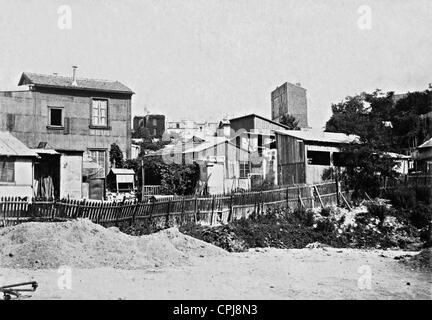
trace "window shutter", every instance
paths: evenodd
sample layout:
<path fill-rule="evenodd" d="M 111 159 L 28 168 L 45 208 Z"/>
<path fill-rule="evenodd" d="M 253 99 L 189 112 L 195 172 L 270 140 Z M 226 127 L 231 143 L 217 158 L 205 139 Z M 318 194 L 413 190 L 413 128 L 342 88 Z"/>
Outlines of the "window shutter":
<path fill-rule="evenodd" d="M 65 117 L 64 120 L 64 129 L 63 133 L 66 134 L 70 134 L 70 119 L 69 117 Z"/>
<path fill-rule="evenodd" d="M 15 114 L 7 114 L 7 129 L 8 131 L 12 131 L 14 129 L 15 123 Z"/>

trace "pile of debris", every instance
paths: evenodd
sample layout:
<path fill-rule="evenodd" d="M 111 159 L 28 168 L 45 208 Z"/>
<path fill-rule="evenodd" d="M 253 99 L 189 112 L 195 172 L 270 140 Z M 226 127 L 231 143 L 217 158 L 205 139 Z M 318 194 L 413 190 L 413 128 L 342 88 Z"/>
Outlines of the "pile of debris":
<path fill-rule="evenodd" d="M 53 223 L 45 223 L 31 222 L 0 229 L 0 267 L 41 269 L 56 268 L 60 266 L 66 266 L 84 268 L 109 267 L 129 269 L 149 268 L 189 264 L 191 259 L 206 256 L 215 256 L 227 254 L 224 250 L 202 241 L 182 234 L 175 227 L 153 234 L 139 237 L 127 235 L 121 232 L 115 227 L 105 228 L 86 219 L 79 219 L 72 221 Z"/>

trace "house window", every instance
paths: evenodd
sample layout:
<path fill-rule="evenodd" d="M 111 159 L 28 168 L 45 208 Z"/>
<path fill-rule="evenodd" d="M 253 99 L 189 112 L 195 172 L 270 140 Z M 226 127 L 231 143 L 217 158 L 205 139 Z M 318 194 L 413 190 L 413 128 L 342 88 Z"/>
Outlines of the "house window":
<path fill-rule="evenodd" d="M 10 159 L 1 159 L 0 157 L 0 182 L 14 182 L 15 180 L 14 171 L 15 173 L 15 161 Z"/>
<path fill-rule="evenodd" d="M 89 150 L 90 156 L 99 166 L 103 168 L 104 171 L 103 171 L 105 175 L 106 169 L 105 171 L 106 163 L 106 151 L 104 150 Z"/>
<path fill-rule="evenodd" d="M 94 126 L 106 127 L 108 124 L 108 113 L 107 115 L 108 102 L 107 100 L 99 99 L 93 99 L 92 101 L 91 116 L 91 125 Z"/>
<path fill-rule="evenodd" d="M 315 165 L 330 165 L 330 152 L 318 151 L 307 151 L 308 164 Z"/>
<path fill-rule="evenodd" d="M 180 128 L 180 124 L 178 123 L 176 123 L 176 128 L 179 129 Z"/>
<path fill-rule="evenodd" d="M 250 173 L 250 163 L 248 162 L 240 162 L 240 178 L 248 178 L 248 176 Z"/>
<path fill-rule="evenodd" d="M 261 158 L 263 155 L 263 137 L 260 133 L 258 136 L 257 146 L 258 150 L 258 154 Z"/>
<path fill-rule="evenodd" d="M 59 127 L 63 126 L 63 108 L 53 107 L 49 107 L 49 124 L 47 125 L 52 126 Z"/>
<path fill-rule="evenodd" d="M 153 130 L 153 135 L 156 136 L 157 134 L 157 130 L 155 127 Z"/>
<path fill-rule="evenodd" d="M 157 126 L 157 119 L 155 118 L 151 120 L 153 121 L 152 122 L 153 126 Z"/>

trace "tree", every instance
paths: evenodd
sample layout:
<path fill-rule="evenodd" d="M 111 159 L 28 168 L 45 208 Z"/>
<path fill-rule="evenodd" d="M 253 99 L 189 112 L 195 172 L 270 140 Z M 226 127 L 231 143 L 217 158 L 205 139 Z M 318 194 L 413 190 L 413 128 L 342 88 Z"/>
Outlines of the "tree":
<path fill-rule="evenodd" d="M 196 163 L 186 165 L 173 163 L 165 163 L 161 158 L 154 156 L 145 157 L 126 161 L 125 166 L 126 167 L 134 170 L 138 178 L 138 184 L 142 186 L 141 169 L 142 168 L 141 161 L 144 165 L 145 175 L 145 184 L 152 185 L 160 185 L 162 194 L 166 194 L 189 195 L 194 193 L 200 177 L 200 169 L 198 164 Z"/>
<path fill-rule="evenodd" d="M 326 124 L 326 131 L 335 132 L 340 132 L 359 136 L 358 142 L 341 147 L 342 154 L 345 155 L 343 160 L 340 164 L 345 168 L 340 178 L 344 180 L 348 186 L 354 190 L 354 196 L 364 196 L 365 191 L 371 196 L 378 196 L 380 185 L 383 177 L 393 177 L 397 174 L 394 170 L 395 164 L 394 160 L 385 153 L 391 148 L 391 135 L 388 135 L 388 129 L 384 124 L 384 120 L 389 114 L 390 103 L 391 95 L 383 96 L 378 89 L 374 93 L 370 94 L 363 93 L 355 96 L 350 96 L 340 103 L 332 105 L 333 114 Z"/>
<path fill-rule="evenodd" d="M 289 114 L 285 115 L 282 115 L 280 121 L 280 123 L 286 126 L 288 126 L 289 130 L 300 130 L 300 127 L 298 126 L 299 120 L 298 120 L 293 116 Z"/>
<path fill-rule="evenodd" d="M 109 158 L 110 162 L 114 165 L 115 168 L 122 168 L 124 167 L 124 163 L 123 154 L 119 146 L 115 143 L 114 142 L 111 146 L 109 154 Z"/>

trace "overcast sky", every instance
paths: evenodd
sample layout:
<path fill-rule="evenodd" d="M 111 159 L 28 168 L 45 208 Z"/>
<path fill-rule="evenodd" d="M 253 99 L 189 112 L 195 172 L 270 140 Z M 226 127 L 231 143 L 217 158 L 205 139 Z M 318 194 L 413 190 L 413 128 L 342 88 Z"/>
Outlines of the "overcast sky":
<path fill-rule="evenodd" d="M 307 90 L 310 126 L 322 127 L 331 114 L 331 103 L 339 102 L 346 96 L 377 88 L 399 92 L 425 90 L 432 79 L 432 1 L 376 0 L 351 1 L 225 0 L 160 0 L 156 1 L 130 0 L 88 0 L 0 0 L 0 90 L 15 89 L 22 71 L 52 74 L 72 75 L 71 65 L 78 65 L 78 77 L 119 80 L 136 92 L 133 98 L 133 114 L 143 114 L 145 105 L 151 113 L 164 113 L 168 119 L 187 119 L 218 121 L 224 116 L 238 116 L 253 112 L 270 118 L 270 92 L 277 86 L 285 82 L 300 82 Z M 60 16 L 57 11 L 60 5 L 69 5 L 72 12 L 72 29 L 60 29 L 58 24 Z M 371 8 L 371 29 L 365 29 L 364 11 L 358 11 L 362 4 Z"/>

